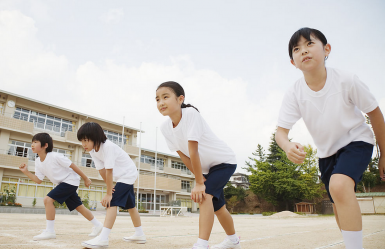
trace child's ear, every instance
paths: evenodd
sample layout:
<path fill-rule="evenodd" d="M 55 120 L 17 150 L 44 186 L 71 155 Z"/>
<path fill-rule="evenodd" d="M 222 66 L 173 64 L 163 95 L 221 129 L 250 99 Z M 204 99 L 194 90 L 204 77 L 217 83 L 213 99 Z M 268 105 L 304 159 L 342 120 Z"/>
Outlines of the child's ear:
<path fill-rule="evenodd" d="M 326 44 L 324 48 L 325 52 L 325 56 L 328 57 L 331 51 L 331 46 L 328 42 L 328 44 Z"/>
<path fill-rule="evenodd" d="M 292 65 L 296 67 L 297 68 L 297 66 L 295 64 L 295 63 L 293 59 L 290 60 L 290 61 Z"/>

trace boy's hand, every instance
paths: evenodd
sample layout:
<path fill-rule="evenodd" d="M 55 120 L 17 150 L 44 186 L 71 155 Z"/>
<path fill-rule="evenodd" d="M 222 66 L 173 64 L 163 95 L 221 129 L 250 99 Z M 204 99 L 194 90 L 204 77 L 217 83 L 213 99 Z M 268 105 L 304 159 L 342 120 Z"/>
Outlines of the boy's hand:
<path fill-rule="evenodd" d="M 206 186 L 203 184 L 201 184 L 197 183 L 195 187 L 193 189 L 191 193 L 191 199 L 195 202 L 200 204 L 202 203 L 204 199 L 206 194 L 205 192 Z"/>
<path fill-rule="evenodd" d="M 20 170 L 24 173 L 28 171 L 28 166 L 25 164 L 21 164 L 19 167 Z"/>
<path fill-rule="evenodd" d="M 92 181 L 87 177 L 88 178 L 84 179 L 85 186 L 88 187 L 91 185 Z"/>
<path fill-rule="evenodd" d="M 302 164 L 304 161 L 306 154 L 306 152 L 304 152 L 304 148 L 303 147 L 300 143 L 290 142 L 288 146 L 284 149 L 286 149 L 285 151 L 288 158 L 288 159 L 294 163 L 298 164 Z"/>
<path fill-rule="evenodd" d="M 381 156 L 380 155 L 378 166 L 379 171 L 380 175 L 381 181 L 385 181 L 385 158 Z"/>
<path fill-rule="evenodd" d="M 106 194 L 102 200 L 101 203 L 103 207 L 108 207 L 106 208 L 110 207 L 110 203 L 112 198 L 112 195 L 110 195 Z"/>

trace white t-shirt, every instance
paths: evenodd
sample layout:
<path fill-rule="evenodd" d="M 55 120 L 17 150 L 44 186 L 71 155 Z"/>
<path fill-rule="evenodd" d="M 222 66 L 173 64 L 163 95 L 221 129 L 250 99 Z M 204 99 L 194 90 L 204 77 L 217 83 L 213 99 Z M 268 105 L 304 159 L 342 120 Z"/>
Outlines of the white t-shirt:
<path fill-rule="evenodd" d="M 317 92 L 313 91 L 307 86 L 304 78 L 299 79 L 295 84 L 288 89 L 284 98 L 279 115 L 278 126 L 283 128 L 290 129 L 302 117 L 309 131 L 313 138 L 318 151 L 318 157 L 323 158 L 328 157 L 334 154 L 343 147 L 354 141 L 361 141 L 374 144 L 374 137 L 372 131 L 361 112 L 367 113 L 373 111 L 378 105 L 376 99 L 370 92 L 368 88 L 356 75 L 335 69 L 331 68 L 327 68 L 327 78 L 324 88 Z"/>
<path fill-rule="evenodd" d="M 234 152 L 221 140 L 213 133 L 205 121 L 197 110 L 191 107 L 187 108 L 182 108 L 182 117 L 178 125 L 174 129 L 171 119 L 169 119 L 162 124 L 161 131 L 166 139 L 168 146 L 171 151 L 180 151 L 188 157 L 190 157 L 188 147 L 188 141 L 198 141 L 198 151 L 202 168 L 202 173 L 207 174 L 210 168 L 223 163 L 236 164 L 236 158 Z"/>
<path fill-rule="evenodd" d="M 72 161 L 60 153 L 52 152 L 48 152 L 45 159 L 42 163 L 38 157 L 35 161 L 35 174 L 42 182 L 45 176 L 53 183 L 57 185 L 63 182 L 75 186 L 79 186 L 80 180 L 80 176 L 70 168 Z"/>
<path fill-rule="evenodd" d="M 94 161 L 96 169 L 100 170 L 104 168 L 107 169 L 113 169 L 113 179 L 114 181 L 132 185 L 137 178 L 137 169 L 135 164 L 126 152 L 119 147 L 119 146 L 108 140 L 106 140 L 105 143 L 101 143 L 99 151 L 95 153 L 95 150 L 90 151 L 90 155 Z"/>

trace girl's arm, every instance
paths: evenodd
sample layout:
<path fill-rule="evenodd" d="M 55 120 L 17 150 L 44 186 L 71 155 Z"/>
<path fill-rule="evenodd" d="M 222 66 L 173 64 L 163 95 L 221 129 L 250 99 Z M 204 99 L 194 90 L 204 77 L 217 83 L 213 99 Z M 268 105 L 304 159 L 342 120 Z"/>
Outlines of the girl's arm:
<path fill-rule="evenodd" d="M 191 197 L 194 201 L 195 202 L 202 203 L 204 198 L 206 194 L 205 192 L 206 186 L 205 188 L 204 181 L 205 181 L 202 173 L 202 169 L 199 155 L 198 150 L 198 142 L 194 141 L 188 141 L 188 146 L 190 157 L 191 162 L 193 170 L 195 176 L 196 184 L 192 191 L 191 196 Z"/>
<path fill-rule="evenodd" d="M 77 174 L 81 176 L 84 181 L 86 187 L 89 187 L 90 186 L 92 182 L 91 181 L 84 173 L 80 168 L 73 163 L 70 165 L 70 169 L 71 167 Z"/>
<path fill-rule="evenodd" d="M 306 154 L 303 147 L 300 143 L 290 142 L 289 138 L 288 140 L 288 135 L 290 130 L 280 127 L 278 127 L 275 136 L 275 140 L 282 150 L 284 150 L 289 160 L 297 164 L 302 164 L 304 161 Z"/>
<path fill-rule="evenodd" d="M 110 203 L 112 199 L 113 187 L 113 169 L 103 169 L 105 173 L 105 179 L 104 177 L 107 187 L 107 192 L 103 199 L 102 198 L 101 204 L 105 207 L 110 207 Z M 102 177 L 104 176 L 101 173 Z"/>
<path fill-rule="evenodd" d="M 369 116 L 376 139 L 377 142 L 379 146 L 380 152 L 380 156 L 378 165 L 380 176 L 383 182 L 384 180 L 385 182 L 385 156 L 382 156 L 382 151 L 385 151 L 385 124 L 383 115 L 379 107 L 377 107 L 377 108 L 366 114 Z"/>
<path fill-rule="evenodd" d="M 104 181 L 105 183 L 106 181 L 106 171 L 104 167 L 103 169 L 99 170 L 99 174 L 100 174 Z"/>
<path fill-rule="evenodd" d="M 183 162 L 190 171 L 195 175 L 194 172 L 193 166 L 191 165 L 191 161 L 189 157 L 188 157 L 183 153 L 181 151 L 177 151 L 178 154 Z"/>
<path fill-rule="evenodd" d="M 25 164 L 21 164 L 19 167 L 20 170 L 33 181 L 37 183 L 38 184 L 39 184 L 43 181 L 41 180 L 35 175 L 28 171 L 28 166 Z"/>

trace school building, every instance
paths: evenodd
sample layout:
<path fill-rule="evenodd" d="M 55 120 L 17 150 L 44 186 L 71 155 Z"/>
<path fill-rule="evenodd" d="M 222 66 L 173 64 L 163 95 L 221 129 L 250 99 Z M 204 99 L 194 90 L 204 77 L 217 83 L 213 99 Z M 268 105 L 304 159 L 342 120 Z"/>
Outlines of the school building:
<path fill-rule="evenodd" d="M 86 122 L 96 122 L 101 125 L 108 139 L 122 147 L 132 159 L 138 167 L 140 162 L 140 173 L 139 178 L 135 183 L 135 193 L 137 189 L 139 179 L 139 202 L 145 210 L 154 210 L 154 198 L 156 202 L 156 209 L 175 201 L 188 208 L 189 211 L 197 211 L 197 205 L 191 201 L 190 194 L 194 184 L 194 177 L 178 156 L 157 152 L 157 169 L 155 173 L 155 151 L 142 148 L 140 152 L 138 145 L 138 137 L 139 129 L 131 127 L 124 127 L 124 132 L 122 136 L 122 125 L 85 114 L 52 105 L 36 100 L 0 90 L 0 178 L 1 192 L 14 188 L 17 198 L 16 202 L 20 203 L 25 207 L 31 206 L 36 197 L 36 207 L 44 207 L 43 198 L 54 186 L 47 178 L 41 184 L 37 184 L 25 176 L 18 168 L 20 164 L 26 163 L 30 172 L 34 173 L 36 154 L 32 153 L 31 146 L 31 139 L 36 133 L 47 132 L 52 136 L 54 145 L 53 151 L 64 154 L 79 167 L 92 181 L 92 185 L 86 189 L 82 179 L 78 191 L 82 199 L 88 194 L 92 208 L 103 209 L 100 202 L 106 192 L 106 185 L 95 168 L 91 156 L 83 150 L 81 144 L 77 139 L 77 129 Z M 155 175 L 156 173 L 156 200 L 154 197 Z"/>

